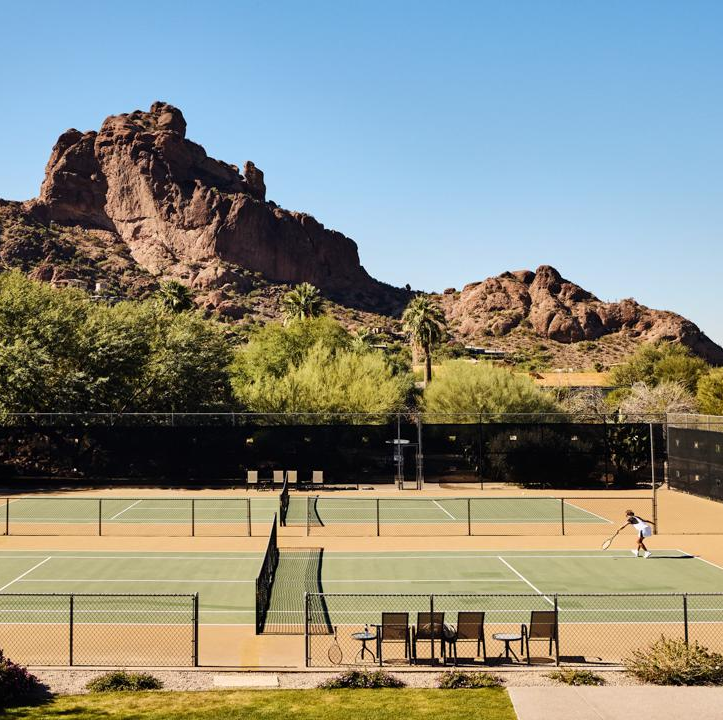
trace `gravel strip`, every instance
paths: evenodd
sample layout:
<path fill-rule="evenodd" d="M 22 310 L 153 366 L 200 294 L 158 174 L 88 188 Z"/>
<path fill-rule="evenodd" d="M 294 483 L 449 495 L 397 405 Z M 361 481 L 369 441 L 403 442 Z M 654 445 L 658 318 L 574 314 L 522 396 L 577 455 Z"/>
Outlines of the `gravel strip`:
<path fill-rule="evenodd" d="M 31 669 L 31 672 L 55 694 L 65 695 L 86 693 L 85 686 L 92 679 L 109 671 L 107 670 L 51 669 Z M 227 677 L 236 673 L 217 671 L 176 671 L 160 670 L 150 672 L 164 683 L 164 690 L 177 691 L 193 691 L 218 689 L 214 684 L 214 678 L 220 675 Z M 548 671 L 500 670 L 493 668 L 488 671 L 502 678 L 506 686 L 513 687 L 538 686 L 553 686 L 559 684 L 546 677 Z M 337 674 L 333 672 L 280 672 L 267 673 L 278 677 L 280 689 L 307 689 L 314 688 L 321 682 Z M 394 674 L 403 680 L 409 687 L 422 688 L 434 688 L 439 674 L 430 672 L 403 672 Z M 641 685 L 637 680 L 620 671 L 600 671 L 596 673 L 604 679 L 607 685 L 616 686 Z M 253 677 L 264 675 L 263 673 L 239 673 L 247 681 Z"/>

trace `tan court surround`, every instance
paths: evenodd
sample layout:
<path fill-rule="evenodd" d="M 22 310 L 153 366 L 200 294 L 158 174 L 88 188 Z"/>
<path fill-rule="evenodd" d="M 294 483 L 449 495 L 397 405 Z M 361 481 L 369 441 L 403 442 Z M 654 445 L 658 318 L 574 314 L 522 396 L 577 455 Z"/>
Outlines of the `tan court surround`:
<path fill-rule="evenodd" d="M 203 670 L 212 667 L 279 670 L 304 669 L 304 642 L 302 636 L 255 636 L 253 626 L 218 627 L 201 625 L 199 632 L 199 660 Z M 374 552 L 418 550 L 546 550 L 599 549 L 601 536 L 573 536 L 352 537 L 314 537 L 313 542 L 329 551 L 357 551 Z M 651 540 L 651 547 L 676 548 L 697 555 L 723 568 L 723 504 L 662 488 L 658 493 L 658 516 L 661 534 Z M 265 536 L 222 538 L 200 537 L 141 538 L 129 537 L 4 537 L 0 538 L 0 550 L 161 551 L 179 552 L 264 551 L 267 540 Z M 390 486 L 380 486 L 371 491 L 333 491 L 332 496 L 416 497 L 465 496 L 473 497 L 574 495 L 578 497 L 600 497 L 606 494 L 600 491 L 549 492 L 487 485 L 484 491 L 467 484 L 440 487 L 428 484 L 423 491 L 400 491 Z M 139 497 L 184 496 L 198 497 L 215 496 L 269 497 L 269 492 L 247 491 L 242 489 L 169 491 L 152 488 L 124 488 L 92 489 L 62 493 L 75 495 Z M 284 528 L 280 535 L 281 548 L 308 547 L 310 539 L 303 534 L 293 535 L 295 528 Z M 634 511 L 636 498 L 649 498 L 649 491 L 616 491 L 610 495 L 628 497 Z M 607 532 L 610 526 L 601 526 L 601 533 Z"/>

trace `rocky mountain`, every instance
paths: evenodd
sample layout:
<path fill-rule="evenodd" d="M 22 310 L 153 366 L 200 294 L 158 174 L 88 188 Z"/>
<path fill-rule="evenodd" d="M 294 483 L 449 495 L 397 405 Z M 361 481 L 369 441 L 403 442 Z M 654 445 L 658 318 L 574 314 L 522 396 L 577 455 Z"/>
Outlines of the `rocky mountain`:
<path fill-rule="evenodd" d="M 107 117 L 99 131 L 66 130 L 53 148 L 38 198 L 23 203 L 0 201 L 0 267 L 19 267 L 38 280 L 82 285 L 105 296 L 143 298 L 156 289 L 161 279 L 177 278 L 191 287 L 198 306 L 233 322 L 263 321 L 280 315 L 280 299 L 289 286 L 302 281 L 312 282 L 330 301 L 331 312 L 348 325 L 376 325 L 398 329 L 398 317 L 413 293 L 375 280 L 361 266 L 355 242 L 339 232 L 327 229 L 309 214 L 285 210 L 266 197 L 265 174 L 250 161 L 239 167 L 208 157 L 202 146 L 186 138 L 186 123 L 180 109 L 158 101 L 149 110 Z M 689 321 L 674 313 L 649 309 L 631 300 L 608 304 L 563 277 L 552 267 L 544 266 L 535 271 L 510 272 L 436 296 L 448 317 L 453 340 L 513 350 L 549 342 L 555 362 L 590 366 L 582 349 L 590 343 L 607 341 L 606 363 L 614 361 L 639 341 L 664 339 L 682 343 L 713 363 L 723 364 L 723 350 Z"/>

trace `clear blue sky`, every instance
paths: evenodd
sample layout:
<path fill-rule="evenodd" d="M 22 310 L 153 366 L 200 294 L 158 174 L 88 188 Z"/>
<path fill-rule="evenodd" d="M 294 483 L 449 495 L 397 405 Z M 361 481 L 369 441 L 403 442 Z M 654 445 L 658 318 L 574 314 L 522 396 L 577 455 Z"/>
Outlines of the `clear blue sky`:
<path fill-rule="evenodd" d="M 3 2 L 0 56 L 0 198 L 25 199 L 36 195 L 51 147 L 63 129 L 97 129 L 106 115 L 143 108 L 160 98 L 183 109 L 190 137 L 204 145 L 210 155 L 241 165 L 248 158 L 265 171 L 269 197 L 289 209 L 303 210 L 357 240 L 365 268 L 382 280 L 434 291 L 465 284 L 508 269 L 532 268 L 547 262 L 606 301 L 632 296 L 649 306 L 672 309 L 689 317 L 720 343 L 723 335 L 723 2 L 696 0 L 498 0 L 494 2 L 338 0 L 191 2 Z"/>

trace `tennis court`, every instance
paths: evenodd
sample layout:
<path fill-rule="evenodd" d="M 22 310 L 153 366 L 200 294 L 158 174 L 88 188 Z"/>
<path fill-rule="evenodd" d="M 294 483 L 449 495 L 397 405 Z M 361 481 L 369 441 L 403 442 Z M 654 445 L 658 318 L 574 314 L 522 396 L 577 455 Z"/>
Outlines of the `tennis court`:
<path fill-rule="evenodd" d="M 687 610 L 692 637 L 704 637 L 711 646 L 723 645 L 723 595 L 712 595 L 723 589 L 723 569 L 678 550 L 657 550 L 651 559 L 638 559 L 619 547 L 608 551 L 400 552 L 324 552 L 311 578 L 303 552 L 283 549 L 270 599 L 268 621 L 279 632 L 301 633 L 305 622 L 304 593 L 311 593 L 311 664 L 324 664 L 331 628 L 337 627 L 341 642 L 357 647 L 350 635 L 365 625 L 378 625 L 383 611 L 421 612 L 429 609 L 431 596 L 436 611 L 444 611 L 451 623 L 459 610 L 485 610 L 491 627 L 519 627 L 533 609 L 547 609 L 558 602 L 563 649 L 575 646 L 575 657 L 619 657 L 622 649 L 681 629 L 681 593 L 688 593 Z M 191 618 L 188 594 L 198 593 L 198 621 L 201 627 L 229 631 L 236 626 L 252 634 L 255 617 L 255 583 L 264 554 L 257 552 L 210 553 L 36 552 L 0 552 L 0 643 L 11 655 L 31 664 L 66 664 L 68 594 L 105 594 L 95 600 L 76 597 L 75 628 L 78 664 L 103 655 L 103 648 L 109 644 L 108 655 L 124 652 L 130 665 L 139 645 L 158 646 L 186 649 Z M 106 594 L 162 594 L 135 605 L 107 598 Z"/>

